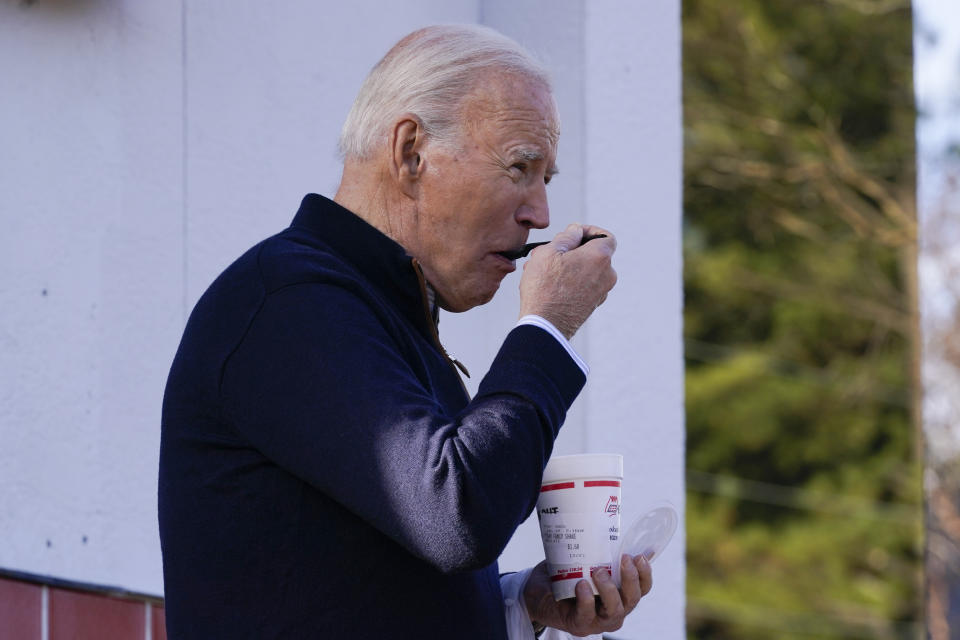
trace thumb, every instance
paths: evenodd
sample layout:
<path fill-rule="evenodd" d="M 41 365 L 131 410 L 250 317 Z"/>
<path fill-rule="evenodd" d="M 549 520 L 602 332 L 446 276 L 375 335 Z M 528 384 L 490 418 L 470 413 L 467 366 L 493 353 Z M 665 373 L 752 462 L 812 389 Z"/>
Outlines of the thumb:
<path fill-rule="evenodd" d="M 566 229 L 555 236 L 553 243 L 558 253 L 564 253 L 580 246 L 584 232 L 583 226 L 576 223 L 571 223 Z"/>

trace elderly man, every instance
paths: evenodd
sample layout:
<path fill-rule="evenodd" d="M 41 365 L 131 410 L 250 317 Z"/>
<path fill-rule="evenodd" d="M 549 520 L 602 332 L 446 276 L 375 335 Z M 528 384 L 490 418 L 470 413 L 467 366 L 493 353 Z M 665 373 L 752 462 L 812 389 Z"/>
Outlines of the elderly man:
<path fill-rule="evenodd" d="M 597 599 L 586 580 L 577 585 L 577 599 L 554 602 L 544 567 L 499 577 L 496 560 L 517 526 L 532 512 L 542 473 L 567 410 L 585 381 L 585 366 L 567 342 L 613 287 L 614 236 L 604 229 L 573 224 L 528 258 L 521 281 L 521 321 L 508 335 L 473 400 L 465 393 L 457 367 L 437 338 L 437 309 L 461 312 L 489 301 L 515 264 L 510 254 L 526 242 L 529 230 L 548 226 L 546 185 L 555 173 L 558 116 L 545 73 L 516 43 L 481 27 L 429 27 L 402 39 L 370 73 L 343 128 L 343 179 L 333 200 L 308 194 L 288 229 L 250 249 L 212 284 L 192 313 L 171 370 L 164 399 L 159 488 L 159 513 L 165 577 L 167 627 L 169 638 L 531 638 L 545 626 L 581 635 L 616 629 L 651 586 L 650 567 L 643 558 L 622 558 L 623 586 L 619 591 L 605 570 L 596 571 Z M 585 233 L 607 236 L 580 246 Z"/>

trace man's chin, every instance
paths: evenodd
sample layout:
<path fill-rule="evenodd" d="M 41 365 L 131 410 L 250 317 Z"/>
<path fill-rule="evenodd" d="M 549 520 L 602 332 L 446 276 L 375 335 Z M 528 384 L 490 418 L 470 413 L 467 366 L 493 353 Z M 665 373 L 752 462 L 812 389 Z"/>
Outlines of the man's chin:
<path fill-rule="evenodd" d="M 466 292 L 459 292 L 449 297 L 438 295 L 438 305 L 446 311 L 454 313 L 464 312 L 476 307 L 483 305 L 491 301 L 499 288 L 499 282 L 492 290 L 480 291 L 474 290 Z"/>

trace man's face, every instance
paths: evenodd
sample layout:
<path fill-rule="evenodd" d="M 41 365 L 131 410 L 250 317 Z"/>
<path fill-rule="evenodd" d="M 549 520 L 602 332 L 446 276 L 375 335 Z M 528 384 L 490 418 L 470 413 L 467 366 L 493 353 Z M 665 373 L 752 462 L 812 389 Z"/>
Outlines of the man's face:
<path fill-rule="evenodd" d="M 427 142 L 420 157 L 424 162 L 411 245 L 407 247 L 420 261 L 427 279 L 435 289 L 442 307 L 451 311 L 463 311 L 491 300 L 504 277 L 515 269 L 515 264 L 498 253 L 519 248 L 526 242 L 530 228 L 544 228 L 550 223 L 545 185 L 556 172 L 555 164 L 558 129 L 554 101 L 546 87 L 513 77 L 489 76 L 463 104 L 464 130 L 456 150 Z"/>

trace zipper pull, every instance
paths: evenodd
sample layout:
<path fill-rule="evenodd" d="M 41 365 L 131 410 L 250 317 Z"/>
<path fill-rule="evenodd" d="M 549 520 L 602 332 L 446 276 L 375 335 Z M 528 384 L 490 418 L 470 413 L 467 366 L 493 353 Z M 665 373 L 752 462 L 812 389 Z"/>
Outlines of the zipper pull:
<path fill-rule="evenodd" d="M 449 354 L 446 354 L 450 360 L 467 378 L 471 377 L 469 372 L 463 363 L 462 363 L 457 359 Z"/>

